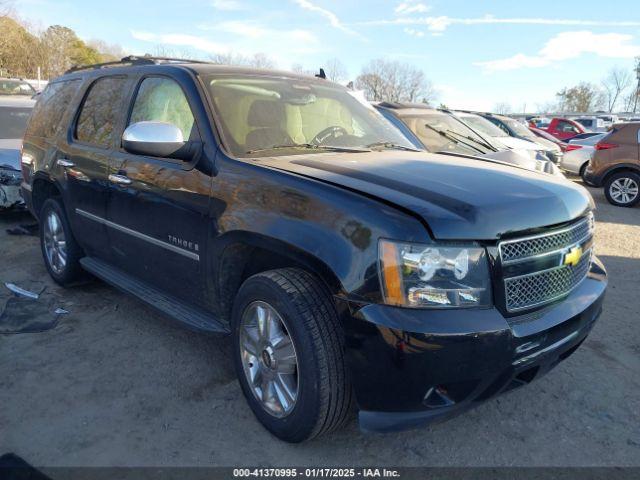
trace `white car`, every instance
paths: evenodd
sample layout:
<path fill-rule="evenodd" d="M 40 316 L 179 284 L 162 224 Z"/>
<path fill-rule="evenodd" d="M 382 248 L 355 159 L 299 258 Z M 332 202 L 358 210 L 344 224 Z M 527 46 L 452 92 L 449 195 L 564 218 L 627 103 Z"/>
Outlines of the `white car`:
<path fill-rule="evenodd" d="M 590 117 L 583 117 L 573 118 L 573 120 L 581 124 L 586 130 L 593 132 L 604 132 L 607 130 L 607 126 L 602 118 L 592 116 Z"/>
<path fill-rule="evenodd" d="M 587 166 L 595 150 L 595 146 L 607 133 L 601 133 L 589 137 L 569 141 L 565 153 L 562 158 L 560 165 L 563 170 L 580 176 L 584 179 L 584 174 Z"/>
<path fill-rule="evenodd" d="M 536 143 L 511 136 L 488 120 L 477 114 L 455 111 L 454 115 L 475 131 L 484 136 L 488 136 L 498 143 L 505 146 L 509 149 L 529 157 L 534 161 L 543 162 L 547 162 L 553 164 L 542 147 Z M 553 170 L 553 166 L 548 168 Z M 549 171 L 545 168 L 544 171 Z"/>

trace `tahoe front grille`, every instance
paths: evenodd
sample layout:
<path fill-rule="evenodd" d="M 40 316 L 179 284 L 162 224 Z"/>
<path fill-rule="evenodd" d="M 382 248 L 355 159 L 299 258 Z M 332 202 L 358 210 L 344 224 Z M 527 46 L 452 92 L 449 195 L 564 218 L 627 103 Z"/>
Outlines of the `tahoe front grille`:
<path fill-rule="evenodd" d="M 505 280 L 505 289 L 507 305 L 507 310 L 514 311 L 533 307 L 547 303 L 560 298 L 575 288 L 587 275 L 591 259 L 591 250 L 583 254 L 579 264 L 575 266 L 560 266 L 555 268 L 508 279 Z"/>
<path fill-rule="evenodd" d="M 572 225 L 561 229 L 554 229 L 542 234 L 507 241 L 499 243 L 499 250 L 505 276 L 503 280 L 506 306 L 507 311 L 514 312 L 541 306 L 559 299 L 571 292 L 588 274 L 591 261 L 594 225 L 593 216 L 589 214 Z"/>
<path fill-rule="evenodd" d="M 527 238 L 516 240 L 507 241 L 500 244 L 500 252 L 503 263 L 508 263 L 514 261 L 552 252 L 561 249 L 565 248 L 580 242 L 592 235 L 593 227 L 593 216 L 589 215 L 572 226 L 558 231 Z"/>

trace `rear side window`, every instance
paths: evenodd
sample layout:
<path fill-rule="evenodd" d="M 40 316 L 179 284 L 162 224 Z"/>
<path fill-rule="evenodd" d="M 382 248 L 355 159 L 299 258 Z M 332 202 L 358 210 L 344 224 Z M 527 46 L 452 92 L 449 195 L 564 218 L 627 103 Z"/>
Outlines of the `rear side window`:
<path fill-rule="evenodd" d="M 185 140 L 192 139 L 192 131 L 194 134 L 194 118 L 185 95 L 180 86 L 172 79 L 157 77 L 145 78 L 138 91 L 131 115 L 129 124 L 145 121 L 155 121 L 171 123 L 181 130 Z"/>
<path fill-rule="evenodd" d="M 32 115 L 26 134 L 39 137 L 50 138 L 54 136 L 69 104 L 80 86 L 80 80 L 69 80 L 49 84 L 39 96 Z"/>
<path fill-rule="evenodd" d="M 111 147 L 117 122 L 122 110 L 122 103 L 125 93 L 126 77 L 103 77 L 92 84 L 81 107 L 76 126 L 74 138 L 81 142 L 105 148 Z"/>

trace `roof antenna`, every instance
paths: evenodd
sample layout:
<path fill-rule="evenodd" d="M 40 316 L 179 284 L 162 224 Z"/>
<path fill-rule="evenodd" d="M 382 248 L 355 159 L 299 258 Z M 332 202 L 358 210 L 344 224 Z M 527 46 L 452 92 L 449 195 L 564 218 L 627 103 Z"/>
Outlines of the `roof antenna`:
<path fill-rule="evenodd" d="M 321 79 L 325 79 L 327 78 L 325 72 L 323 68 L 320 68 L 319 73 L 314 76 Z"/>

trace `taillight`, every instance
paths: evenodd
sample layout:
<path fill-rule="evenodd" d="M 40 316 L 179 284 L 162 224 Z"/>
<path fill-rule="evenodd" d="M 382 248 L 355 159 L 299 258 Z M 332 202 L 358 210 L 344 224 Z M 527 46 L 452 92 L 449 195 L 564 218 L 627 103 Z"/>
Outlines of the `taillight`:
<path fill-rule="evenodd" d="M 566 146 L 565 151 L 566 152 L 568 152 L 576 150 L 583 148 L 581 145 L 570 144 Z"/>
<path fill-rule="evenodd" d="M 619 147 L 617 146 L 619 145 L 605 142 L 600 142 L 595 145 L 595 150 L 604 150 L 611 149 Z"/>

